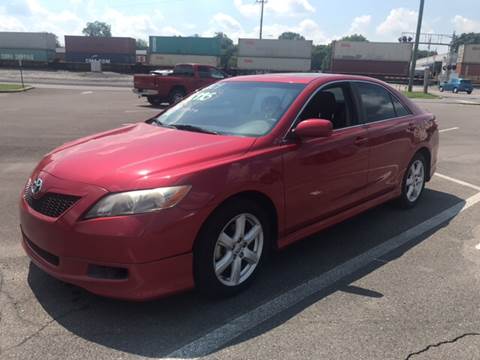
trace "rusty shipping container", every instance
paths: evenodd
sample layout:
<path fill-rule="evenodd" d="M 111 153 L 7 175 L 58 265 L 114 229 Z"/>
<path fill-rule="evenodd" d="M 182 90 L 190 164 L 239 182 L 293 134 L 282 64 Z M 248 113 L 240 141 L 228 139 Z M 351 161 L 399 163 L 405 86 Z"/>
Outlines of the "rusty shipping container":
<path fill-rule="evenodd" d="M 350 74 L 354 74 L 372 76 L 408 76 L 410 62 L 388 61 L 376 61 L 370 60 L 366 61 L 350 60 L 344 60 L 334 59 L 332 62 L 332 72 L 337 73 Z"/>
<path fill-rule="evenodd" d="M 467 64 L 480 64 L 480 44 L 465 44 L 467 45 L 462 45 L 459 47 L 457 64 L 458 63 Z"/>
<path fill-rule="evenodd" d="M 73 36 L 65 35 L 65 48 L 66 54 L 71 53 L 100 54 L 126 54 L 135 56 L 136 52 L 136 42 L 134 38 L 120 37 L 99 37 Z"/>
<path fill-rule="evenodd" d="M 479 64 L 458 63 L 457 66 L 456 71 L 459 77 L 462 78 L 466 79 L 471 80 L 476 83 L 480 83 L 480 64 Z"/>

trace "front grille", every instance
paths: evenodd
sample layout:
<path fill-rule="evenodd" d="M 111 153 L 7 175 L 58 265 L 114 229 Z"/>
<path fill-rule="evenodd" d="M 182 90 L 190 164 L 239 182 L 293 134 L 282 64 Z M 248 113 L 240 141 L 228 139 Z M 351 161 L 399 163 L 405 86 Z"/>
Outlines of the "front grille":
<path fill-rule="evenodd" d="M 77 202 L 80 198 L 80 197 L 69 195 L 54 193 L 47 193 L 43 195 L 38 199 L 33 197 L 28 187 L 27 187 L 24 194 L 24 198 L 31 208 L 40 213 L 44 215 L 49 217 L 56 218 L 60 216 Z"/>
<path fill-rule="evenodd" d="M 29 239 L 25 236 L 25 239 L 28 244 L 32 250 L 46 261 L 55 266 L 59 266 L 59 257 L 50 253 L 47 251 L 41 248 L 35 244 Z"/>

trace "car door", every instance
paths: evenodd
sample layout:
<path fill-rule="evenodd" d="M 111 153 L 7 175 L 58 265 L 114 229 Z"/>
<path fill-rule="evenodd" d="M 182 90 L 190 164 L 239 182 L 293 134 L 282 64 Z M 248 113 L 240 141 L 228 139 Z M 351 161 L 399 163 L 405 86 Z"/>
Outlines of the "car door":
<path fill-rule="evenodd" d="M 312 118 L 324 118 L 333 122 L 334 128 L 332 135 L 327 138 L 316 138 L 305 140 L 291 139 L 292 144 L 284 154 L 284 171 L 287 226 L 287 232 L 292 232 L 340 212 L 361 202 L 364 198 L 364 190 L 367 182 L 368 160 L 368 145 L 367 130 L 359 123 L 358 113 L 352 93 L 351 87 L 348 82 L 330 84 L 323 87 L 310 99 L 297 119 L 297 123 Z"/>
<path fill-rule="evenodd" d="M 199 79 L 198 80 L 199 84 L 199 88 L 202 88 L 207 86 L 219 80 L 215 78 L 212 75 L 212 68 L 207 66 L 198 66 L 198 75 Z"/>
<path fill-rule="evenodd" d="M 367 189 L 368 198 L 372 198 L 383 195 L 395 189 L 403 179 L 403 168 L 410 159 L 412 148 L 414 127 L 413 116 L 410 110 L 403 104 L 387 89 L 377 84 L 364 82 L 356 82 L 354 86 L 363 111 L 363 121 L 368 129 L 369 137 L 369 165 Z"/>

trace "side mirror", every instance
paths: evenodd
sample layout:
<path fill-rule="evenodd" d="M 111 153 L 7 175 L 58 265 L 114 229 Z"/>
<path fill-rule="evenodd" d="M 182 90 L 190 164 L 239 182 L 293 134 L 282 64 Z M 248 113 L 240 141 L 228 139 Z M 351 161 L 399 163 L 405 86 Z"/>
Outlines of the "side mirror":
<path fill-rule="evenodd" d="M 331 121 L 323 119 L 309 119 L 300 122 L 293 131 L 300 139 L 307 138 L 325 138 L 331 136 L 333 129 L 333 125 Z"/>

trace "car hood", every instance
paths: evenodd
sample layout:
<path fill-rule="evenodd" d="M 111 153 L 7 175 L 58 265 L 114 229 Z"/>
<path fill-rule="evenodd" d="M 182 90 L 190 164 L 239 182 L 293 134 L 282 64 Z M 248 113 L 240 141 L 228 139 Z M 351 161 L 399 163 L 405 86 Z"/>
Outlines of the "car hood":
<path fill-rule="evenodd" d="M 37 168 L 36 172 L 45 171 L 59 178 L 100 186 L 110 191 L 118 191 L 142 188 L 147 181 L 141 181 L 147 179 L 163 179 L 162 183 L 174 182 L 174 177 L 181 172 L 188 172 L 188 167 L 207 165 L 215 162 L 244 154 L 255 142 L 254 138 L 226 136 L 184 131 L 166 128 L 141 123 L 132 125 L 84 138 L 65 144 L 46 155 Z"/>

